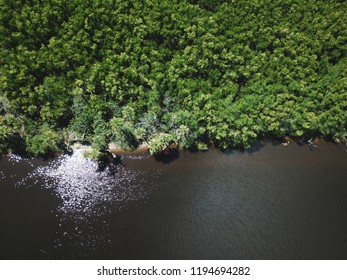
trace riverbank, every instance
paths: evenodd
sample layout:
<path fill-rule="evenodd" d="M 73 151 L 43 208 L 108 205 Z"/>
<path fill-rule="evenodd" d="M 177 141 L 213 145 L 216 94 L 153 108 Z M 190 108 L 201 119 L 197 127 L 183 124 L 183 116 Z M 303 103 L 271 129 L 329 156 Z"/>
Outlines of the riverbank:
<path fill-rule="evenodd" d="M 252 148 L 263 144 L 271 142 L 275 145 L 280 145 L 282 144 L 285 148 L 292 144 L 307 145 L 312 148 L 318 148 L 319 145 L 331 143 L 336 144 L 342 144 L 338 143 L 324 139 L 323 137 L 309 138 L 295 138 L 286 136 L 282 138 L 265 138 L 259 139 L 251 145 L 251 147 L 247 149 L 243 148 L 242 149 L 234 147 L 230 148 L 226 150 L 252 150 Z M 148 152 L 150 148 L 148 144 L 144 142 L 138 146 L 135 150 L 126 150 L 119 147 L 114 143 L 112 142 L 108 144 L 108 151 L 114 154 L 133 154 L 139 153 Z M 86 145 L 79 142 L 74 143 L 70 146 L 74 150 L 81 150 L 87 153 L 92 153 L 93 149 L 91 144 Z M 176 146 L 170 146 L 167 150 L 183 150 Z M 211 141 L 210 146 L 207 150 L 214 147 L 215 149 L 215 146 Z M 347 139 L 344 141 L 347 149 Z M 190 148 L 189 150 L 198 150 L 196 149 Z M 162 153 L 165 154 L 165 150 Z"/>
<path fill-rule="evenodd" d="M 137 148 L 137 149 L 131 151 L 123 149 L 119 147 L 114 143 L 109 143 L 108 147 L 108 151 L 114 154 L 125 154 L 138 153 L 142 153 L 148 151 L 149 147 L 148 144 L 144 143 L 140 144 Z M 73 144 L 69 147 L 73 150 L 78 150 L 88 154 L 93 152 L 93 149 L 91 144 L 83 144 L 79 142 L 77 142 Z"/>
<path fill-rule="evenodd" d="M 152 156 L 161 158 L 171 154 L 174 151 L 178 152 L 185 150 L 196 152 L 199 151 L 203 152 L 209 150 L 212 148 L 223 151 L 251 151 L 255 149 L 258 149 L 266 143 L 272 143 L 272 145 L 281 145 L 285 148 L 291 146 L 292 144 L 305 145 L 311 148 L 319 148 L 320 145 L 332 143 L 333 144 L 340 144 L 345 146 L 347 152 L 347 139 L 339 143 L 332 141 L 321 136 L 313 138 L 296 138 L 288 136 L 283 137 L 260 138 L 252 144 L 250 148 L 231 147 L 227 149 L 220 149 L 210 140 L 208 147 L 206 144 L 206 149 L 201 151 L 197 148 L 192 147 L 187 149 L 182 149 L 176 145 L 171 145 L 157 154 Z M 72 141 L 74 142 L 59 151 L 51 152 L 53 153 L 38 156 L 44 158 L 54 158 L 66 153 L 70 153 L 74 151 L 82 151 L 87 157 L 91 157 L 94 152 L 92 143 L 79 141 Z M 115 143 L 111 141 L 105 151 L 115 154 L 126 155 L 130 154 L 149 153 L 150 147 L 146 142 L 142 142 L 135 150 L 126 150 L 121 148 Z M 33 155 L 13 152 L 13 154 L 18 154 L 24 157 L 30 157 Z M 3 152 L 2 154 L 7 154 L 9 153 Z"/>

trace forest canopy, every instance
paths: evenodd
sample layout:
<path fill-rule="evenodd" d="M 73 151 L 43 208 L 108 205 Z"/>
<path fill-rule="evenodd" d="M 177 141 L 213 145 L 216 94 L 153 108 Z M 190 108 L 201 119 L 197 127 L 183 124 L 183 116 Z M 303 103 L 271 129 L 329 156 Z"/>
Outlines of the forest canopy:
<path fill-rule="evenodd" d="M 222 149 L 233 147 L 248 147 L 260 137 L 311 137 L 322 136 L 334 141 L 346 140 L 347 134 L 347 2 L 335 0 L 252 0 L 248 1 L 180 0 L 68 0 L 0 0 L 0 148 L 3 152 L 20 150 L 39 155 L 56 151 L 76 140 L 91 142 L 96 153 L 112 142 L 125 149 L 135 149 L 139 143 L 148 142 L 151 154 L 157 153 L 171 145 L 182 148 L 196 147 L 203 151 L 211 143 Z"/>

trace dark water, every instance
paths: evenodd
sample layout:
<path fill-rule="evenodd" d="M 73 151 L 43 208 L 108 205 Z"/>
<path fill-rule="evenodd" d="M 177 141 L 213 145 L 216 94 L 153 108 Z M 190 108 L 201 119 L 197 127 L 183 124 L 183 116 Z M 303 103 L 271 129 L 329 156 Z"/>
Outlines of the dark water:
<path fill-rule="evenodd" d="M 22 159 L 11 156 L 2 157 L 0 161 L 0 259 L 347 259 L 347 156 L 346 147 L 342 145 L 322 144 L 311 151 L 308 146 L 299 146 L 292 144 L 287 147 L 268 143 L 247 152 L 232 151 L 228 153 L 212 150 L 205 153 L 180 152 L 172 162 L 167 159 L 156 160 L 146 154 L 125 154 L 120 165 L 113 169 L 103 168 L 77 154 L 53 160 Z"/>

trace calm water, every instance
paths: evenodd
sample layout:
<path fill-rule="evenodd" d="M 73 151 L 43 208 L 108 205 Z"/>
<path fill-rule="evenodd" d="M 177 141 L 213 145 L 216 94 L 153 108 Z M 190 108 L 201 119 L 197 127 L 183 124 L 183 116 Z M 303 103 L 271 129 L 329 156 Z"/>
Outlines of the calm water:
<path fill-rule="evenodd" d="M 342 145 L 322 144 L 312 151 L 307 145 L 299 146 L 293 143 L 286 147 L 268 143 L 244 152 L 236 151 L 225 153 L 214 150 L 204 153 L 179 152 L 171 159 L 155 159 L 145 154 L 126 154 L 122 156 L 122 164 L 114 168 L 103 168 L 77 153 L 52 160 L 25 159 L 14 156 L 3 156 L 0 161 L 0 259 L 347 259 L 347 156 L 346 147 Z"/>

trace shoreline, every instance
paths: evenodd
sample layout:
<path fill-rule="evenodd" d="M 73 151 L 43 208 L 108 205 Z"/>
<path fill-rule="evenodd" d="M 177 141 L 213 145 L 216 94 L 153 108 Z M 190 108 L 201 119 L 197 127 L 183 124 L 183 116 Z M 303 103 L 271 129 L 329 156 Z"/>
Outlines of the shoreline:
<path fill-rule="evenodd" d="M 347 138 L 345 141 L 337 142 L 327 140 L 321 137 L 312 138 L 303 140 L 304 139 L 297 139 L 287 136 L 281 138 L 263 138 L 259 139 L 252 144 L 250 148 L 230 147 L 224 151 L 237 150 L 241 150 L 246 151 L 253 148 L 258 145 L 261 144 L 271 143 L 275 145 L 282 145 L 284 148 L 289 146 L 292 144 L 302 145 L 306 145 L 310 147 L 319 148 L 319 145 L 325 144 L 344 145 L 347 149 Z M 108 144 L 108 151 L 114 154 L 132 154 L 148 152 L 149 148 L 148 144 L 144 142 L 138 146 L 138 148 L 134 150 L 126 150 L 119 147 L 114 143 L 112 142 Z M 82 150 L 88 152 L 92 152 L 92 145 L 90 144 L 86 145 L 79 142 L 77 142 L 70 146 L 74 150 Z M 212 142 L 206 151 L 212 148 L 218 149 Z M 183 150 L 183 149 L 176 147 L 169 147 L 173 149 Z M 161 152 L 165 154 L 165 149 Z M 185 150 L 191 150 L 189 148 Z M 204 150 L 200 152 L 205 152 Z"/>
<path fill-rule="evenodd" d="M 137 149 L 131 151 L 122 149 L 123 148 L 118 147 L 115 143 L 112 142 L 108 144 L 108 151 L 112 153 L 113 154 L 131 154 L 147 152 L 149 148 L 148 144 L 144 143 L 140 144 Z M 76 142 L 70 146 L 73 151 L 78 150 L 89 153 L 93 151 L 92 145 L 86 145 L 79 142 Z"/>
<path fill-rule="evenodd" d="M 347 153 L 347 139 L 340 142 L 336 142 L 325 139 L 322 137 L 317 137 L 311 140 L 305 139 L 297 139 L 287 136 L 286 136 L 282 138 L 273 137 L 275 138 L 263 138 L 259 139 L 252 144 L 250 148 L 231 147 L 224 150 L 220 149 L 211 143 L 207 150 L 201 151 L 199 152 L 206 152 L 211 149 L 216 149 L 222 151 L 231 151 L 236 150 L 245 152 L 254 149 L 258 149 L 259 145 L 269 144 L 283 146 L 284 149 L 294 144 L 299 145 L 306 145 L 311 148 L 316 149 L 323 144 L 328 144 L 341 145 L 345 147 Z M 119 147 L 113 142 L 108 144 L 108 151 L 115 155 L 124 155 L 144 153 L 149 153 L 149 145 L 144 142 L 139 145 L 137 149 L 133 150 L 126 150 Z M 69 146 L 70 151 L 81 151 L 88 154 L 93 152 L 92 144 L 84 144 L 77 141 Z M 69 149 L 60 151 L 54 152 L 50 154 L 38 156 L 33 156 L 40 158 L 47 158 L 59 156 L 63 154 L 69 153 Z M 198 151 L 194 147 L 186 149 L 182 149 L 176 146 L 173 146 L 168 149 L 162 151 L 160 155 L 164 155 L 169 154 L 171 150 L 179 150 Z M 10 154 L 19 155 L 23 157 L 32 157 L 32 155 L 28 154 L 15 153 L 11 152 L 11 153 L 6 152 L 4 153 L 0 153 L 0 155 L 6 155 Z"/>

